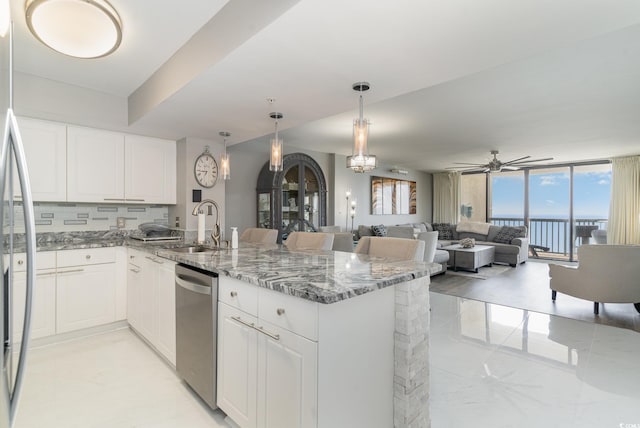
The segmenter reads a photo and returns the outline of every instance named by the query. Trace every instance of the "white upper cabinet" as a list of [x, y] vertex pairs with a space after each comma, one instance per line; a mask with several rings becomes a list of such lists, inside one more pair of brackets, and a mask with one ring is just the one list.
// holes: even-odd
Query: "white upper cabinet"
[[68, 172], [67, 192], [68, 202], [124, 202], [124, 134], [94, 129], [68, 126], [67, 131], [67, 150]]
[[68, 202], [102, 202], [158, 204], [176, 204], [176, 145], [174, 141], [155, 138], [124, 134], [96, 129], [67, 126], [67, 198]]
[[142, 136], [125, 135], [125, 190], [124, 197], [127, 202], [176, 204], [176, 145], [174, 141]]
[[[63, 124], [26, 118], [19, 118], [18, 121], [23, 142], [33, 197], [33, 201], [67, 201], [66, 186], [66, 137], [67, 127]], [[14, 198], [20, 201], [21, 195], [17, 175], [14, 171]]]

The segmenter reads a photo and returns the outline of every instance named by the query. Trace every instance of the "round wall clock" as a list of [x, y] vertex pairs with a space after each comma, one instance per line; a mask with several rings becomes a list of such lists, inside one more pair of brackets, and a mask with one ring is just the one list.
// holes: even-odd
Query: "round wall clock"
[[197, 183], [203, 187], [210, 188], [216, 184], [218, 176], [218, 166], [216, 161], [212, 154], [208, 151], [210, 147], [206, 146], [204, 152], [197, 157], [194, 166], [194, 173]]

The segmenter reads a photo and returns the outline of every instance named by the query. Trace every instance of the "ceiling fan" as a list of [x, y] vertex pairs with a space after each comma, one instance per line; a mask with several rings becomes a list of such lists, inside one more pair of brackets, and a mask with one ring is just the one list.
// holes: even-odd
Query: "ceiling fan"
[[529, 159], [532, 156], [525, 156], [505, 162], [500, 161], [497, 157], [499, 150], [490, 150], [493, 157], [487, 164], [479, 164], [456, 162], [455, 163], [462, 166], [450, 167], [445, 169], [460, 169], [464, 172], [500, 172], [504, 170], [510, 171], [517, 170], [523, 167], [530, 167], [532, 162], [539, 162], [553, 160], [553, 158]]

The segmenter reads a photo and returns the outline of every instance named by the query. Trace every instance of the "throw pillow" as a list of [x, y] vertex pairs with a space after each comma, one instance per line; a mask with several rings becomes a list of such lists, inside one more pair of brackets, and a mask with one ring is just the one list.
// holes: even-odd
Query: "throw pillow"
[[434, 223], [432, 224], [433, 230], [438, 232], [438, 239], [441, 240], [449, 240], [453, 239], [452, 226], [451, 224], [447, 223]]
[[371, 229], [375, 236], [383, 237], [388, 235], [387, 234], [386, 226], [381, 224], [379, 225], [373, 225], [372, 224]]
[[507, 226], [503, 226], [494, 239], [494, 242], [501, 243], [510, 244], [514, 238], [519, 238], [526, 237], [526, 227], [524, 226], [513, 227]]

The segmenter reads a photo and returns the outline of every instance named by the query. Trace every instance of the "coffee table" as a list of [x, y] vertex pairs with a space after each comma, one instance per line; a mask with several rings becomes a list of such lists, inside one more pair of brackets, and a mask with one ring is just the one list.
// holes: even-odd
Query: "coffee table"
[[450, 255], [449, 263], [456, 272], [459, 269], [471, 270], [478, 274], [478, 268], [486, 265], [491, 266], [494, 261], [495, 248], [493, 246], [481, 245], [476, 245], [470, 248], [464, 248], [458, 244], [448, 246], [441, 248], [448, 251]]

